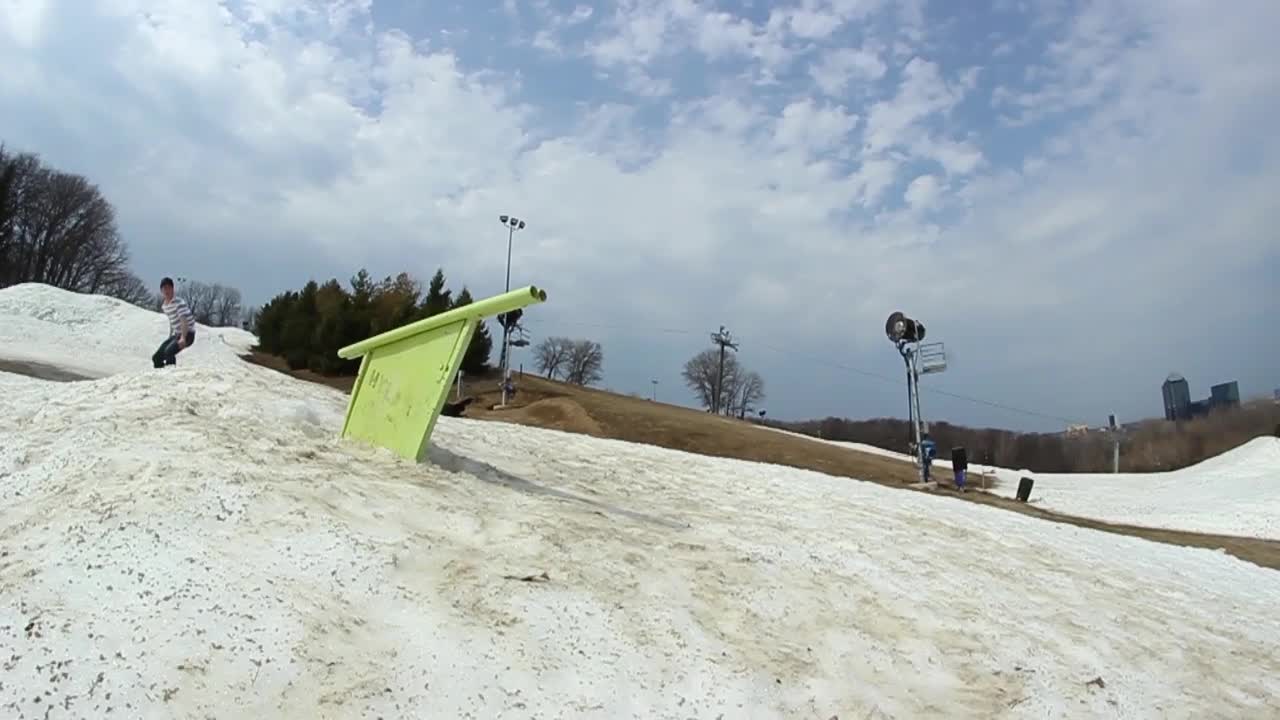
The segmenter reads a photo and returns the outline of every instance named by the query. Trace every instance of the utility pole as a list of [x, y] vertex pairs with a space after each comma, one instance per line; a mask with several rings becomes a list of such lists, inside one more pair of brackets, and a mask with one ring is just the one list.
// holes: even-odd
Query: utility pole
[[1120, 433], [1116, 415], [1113, 413], [1109, 415], [1109, 429], [1111, 433], [1113, 442], [1113, 474], [1118, 474], [1120, 457]]
[[[505, 406], [508, 399], [507, 390], [509, 379], [509, 344], [510, 328], [508, 323], [503, 321], [503, 335], [500, 353], [501, 385], [502, 396], [501, 404]], [[508, 250], [507, 257], [505, 291], [510, 292], [510, 275], [513, 235], [516, 230], [523, 230], [526, 225], [525, 221], [516, 217], [503, 214], [498, 217], [500, 221], [508, 230]]]
[[722, 324], [718, 332], [711, 334], [712, 342], [719, 346], [720, 350], [718, 371], [714, 394], [712, 400], [712, 412], [719, 415], [723, 389], [723, 374], [726, 348], [737, 350], [738, 346], [732, 339], [730, 334]]

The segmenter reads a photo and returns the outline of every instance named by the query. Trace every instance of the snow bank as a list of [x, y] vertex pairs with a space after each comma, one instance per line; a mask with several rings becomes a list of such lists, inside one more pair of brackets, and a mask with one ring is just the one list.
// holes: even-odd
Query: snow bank
[[[1241, 446], [1192, 466], [1174, 471], [1158, 473], [1080, 474], [1035, 474], [1031, 500], [1040, 506], [1068, 514], [1126, 524], [1159, 527], [1217, 534], [1246, 536], [1280, 540], [1280, 438], [1259, 437]], [[993, 492], [1011, 497], [1016, 494], [1016, 481], [1004, 483]]]
[[[995, 509], [777, 466], [722, 459], [501, 423], [440, 418], [431, 463], [418, 465], [336, 437], [347, 398], [335, 391], [236, 361], [231, 346], [210, 344], [197, 361], [67, 384], [0, 375], [0, 717], [562, 717], [566, 718], [1265, 717], [1280, 715], [1280, 575], [1217, 552], [1176, 547], [1051, 523]], [[131, 366], [146, 341], [95, 335], [104, 324], [67, 322], [75, 314], [60, 308], [27, 338], [55, 353], [67, 337], [98, 349], [88, 364]], [[103, 303], [125, 325], [131, 309]]]
[[[1280, 438], [1262, 437], [1191, 467], [1163, 473], [1081, 474], [1033, 473], [970, 463], [970, 475], [982, 470], [992, 473], [998, 481], [991, 491], [1004, 497], [1015, 497], [1021, 476], [1030, 476], [1035, 480], [1029, 501], [1041, 507], [1061, 513], [1120, 524], [1280, 540]], [[864, 444], [826, 440], [788, 432], [798, 436], [913, 463], [912, 456]], [[935, 459], [934, 469], [949, 473], [952, 465], [948, 459]]]
[[[168, 322], [162, 313], [144, 309], [110, 297], [76, 293], [41, 284], [27, 283], [0, 289], [0, 358], [44, 363], [92, 377], [98, 377], [141, 369], [152, 369], [150, 357], [168, 335]], [[180, 354], [179, 364], [198, 363], [237, 362], [232, 351], [246, 351], [257, 341], [252, 334], [238, 328], [212, 328], [198, 324], [195, 344]]]

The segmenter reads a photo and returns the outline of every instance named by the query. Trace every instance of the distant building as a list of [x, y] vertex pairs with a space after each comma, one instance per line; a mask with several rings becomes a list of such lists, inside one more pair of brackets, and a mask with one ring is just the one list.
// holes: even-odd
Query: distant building
[[1191, 415], [1191, 404], [1189, 386], [1186, 380], [1177, 373], [1171, 373], [1162, 386], [1162, 390], [1166, 420], [1171, 421], [1188, 419]]
[[1162, 385], [1162, 390], [1166, 421], [1179, 421], [1204, 416], [1215, 410], [1239, 406], [1240, 399], [1237, 381], [1231, 381], [1212, 386], [1210, 396], [1202, 400], [1191, 402], [1189, 384], [1179, 373], [1171, 373]]
[[1234, 406], [1238, 406], [1240, 402], [1238, 386], [1237, 380], [1212, 386], [1211, 391], [1210, 403], [1215, 408], [1220, 408]]
[[1213, 408], [1211, 403], [1211, 399], [1205, 399], [1190, 403], [1187, 412], [1186, 419], [1191, 419], [1208, 415]]

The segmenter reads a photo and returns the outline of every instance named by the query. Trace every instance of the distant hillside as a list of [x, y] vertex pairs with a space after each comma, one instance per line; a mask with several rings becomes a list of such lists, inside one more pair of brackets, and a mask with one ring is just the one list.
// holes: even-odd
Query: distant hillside
[[[1156, 420], [1137, 423], [1124, 429], [1121, 448], [1121, 471], [1148, 472], [1178, 469], [1194, 464], [1241, 445], [1254, 438], [1276, 434], [1280, 427], [1280, 405], [1270, 400], [1257, 400], [1186, 422], [1172, 423]], [[1112, 439], [1110, 433], [1096, 429], [1076, 434], [1058, 433], [1024, 433], [992, 428], [971, 428], [942, 421], [930, 423], [930, 436], [937, 442], [940, 457], [949, 457], [952, 447], [963, 446], [968, 450], [971, 461], [1018, 469], [1024, 468], [1038, 472], [1109, 472], [1112, 468]], [[818, 420], [792, 422], [762, 421], [769, 426], [831, 440], [862, 443], [898, 452], [909, 452], [910, 426], [903, 419], [885, 418], [863, 420], [829, 417]]]

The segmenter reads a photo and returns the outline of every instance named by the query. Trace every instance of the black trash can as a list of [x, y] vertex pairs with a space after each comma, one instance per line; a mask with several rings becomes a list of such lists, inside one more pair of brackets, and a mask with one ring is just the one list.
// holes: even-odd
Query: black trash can
[[1029, 477], [1022, 477], [1020, 481], [1017, 493], [1017, 499], [1022, 502], [1028, 502], [1034, 481]]

